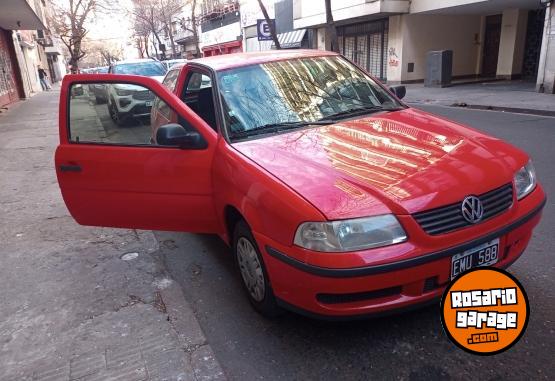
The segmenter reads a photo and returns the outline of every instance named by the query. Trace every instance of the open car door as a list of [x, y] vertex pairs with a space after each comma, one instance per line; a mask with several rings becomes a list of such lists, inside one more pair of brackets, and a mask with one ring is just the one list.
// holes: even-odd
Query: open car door
[[[57, 177], [66, 206], [76, 221], [83, 225], [144, 229], [201, 232], [211, 233], [218, 231], [212, 196], [211, 165], [218, 136], [210, 127], [173, 94], [154, 79], [129, 75], [67, 75], [63, 81], [60, 98], [59, 123], [60, 143], [56, 150], [55, 161]], [[153, 138], [150, 122], [152, 104], [161, 102], [169, 107], [188, 123], [186, 130], [174, 122], [160, 127]], [[105, 92], [102, 97], [94, 94], [100, 87]]]

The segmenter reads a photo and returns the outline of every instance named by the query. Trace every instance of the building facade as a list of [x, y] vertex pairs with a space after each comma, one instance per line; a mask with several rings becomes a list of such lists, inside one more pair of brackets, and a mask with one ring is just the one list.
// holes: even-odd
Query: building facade
[[200, 44], [204, 56], [211, 56], [239, 52], [243, 51], [243, 40], [240, 19], [240, 12], [239, 1], [233, 0], [203, 0], [201, 7], [200, 22], [201, 35], [200, 36]]
[[47, 0], [7, 0], [2, 2], [0, 17], [0, 108], [21, 99], [28, 98], [34, 93], [42, 90], [39, 80], [38, 73], [39, 65], [48, 73], [50, 81], [59, 81], [65, 73], [65, 63], [63, 58], [62, 49], [59, 41], [52, 37], [48, 29], [47, 14], [49, 4]]
[[[183, 8], [181, 13], [177, 16], [179, 21], [174, 37], [174, 41], [179, 45], [179, 50], [180, 58], [190, 59], [195, 58], [201, 54], [201, 51], [197, 52], [197, 41], [195, 41], [195, 33], [192, 31], [195, 30], [197, 38], [200, 38], [201, 33], [199, 21], [200, 11], [200, 1], [195, 7], [195, 18], [192, 17], [192, 2], [188, 2]], [[200, 51], [200, 44], [199, 49]]]
[[[390, 83], [407, 83], [423, 81], [426, 75], [427, 62], [426, 58], [429, 51], [449, 50], [453, 52], [452, 78], [521, 78], [536, 80], [540, 72], [540, 58], [544, 36], [545, 7], [540, 0], [366, 0], [331, 0], [332, 11], [337, 28], [341, 53], [377, 77]], [[320, 49], [325, 49], [327, 43], [325, 29], [326, 19], [323, 1], [294, 0], [294, 29], [308, 28], [314, 31], [314, 45]]]

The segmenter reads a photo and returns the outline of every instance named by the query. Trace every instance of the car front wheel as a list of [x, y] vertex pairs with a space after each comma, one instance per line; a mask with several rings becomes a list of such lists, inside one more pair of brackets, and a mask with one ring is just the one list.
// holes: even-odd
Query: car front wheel
[[270, 284], [266, 269], [256, 242], [248, 226], [244, 221], [239, 221], [236, 226], [234, 233], [233, 249], [236, 263], [241, 276], [243, 286], [251, 303], [256, 310], [264, 316], [272, 318], [280, 315], [282, 312], [281, 308], [277, 305], [273, 291]]
[[108, 108], [110, 116], [113, 122], [118, 126], [122, 126], [124, 125], [124, 121], [122, 118], [121, 113], [119, 113], [116, 105], [115, 104], [115, 100], [111, 99], [113, 101], [108, 103]]

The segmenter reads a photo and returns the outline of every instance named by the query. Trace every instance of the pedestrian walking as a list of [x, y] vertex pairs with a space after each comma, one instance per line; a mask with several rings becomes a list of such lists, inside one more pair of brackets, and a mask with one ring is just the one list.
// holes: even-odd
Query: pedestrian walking
[[45, 70], [38, 66], [38, 70], [39, 78], [43, 91], [47, 91], [47, 90], [51, 89], [51, 87], [48, 82], [47, 79], [48, 76]]

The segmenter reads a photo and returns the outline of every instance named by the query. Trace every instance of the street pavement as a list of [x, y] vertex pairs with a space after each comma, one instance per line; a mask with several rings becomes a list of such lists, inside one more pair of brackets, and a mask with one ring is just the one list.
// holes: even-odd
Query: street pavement
[[555, 118], [434, 106], [419, 106], [424, 109], [464, 123], [511, 142], [529, 152], [534, 160], [540, 180], [546, 189], [548, 200], [542, 221], [535, 231], [531, 244], [523, 256], [508, 270], [523, 283], [531, 302], [531, 316], [527, 331], [521, 340], [507, 352], [491, 357], [476, 356], [463, 352], [448, 340], [441, 326], [438, 306], [386, 318], [344, 323], [328, 323], [304, 318], [291, 313], [274, 320], [267, 320], [253, 311], [244, 295], [229, 249], [215, 236], [156, 232], [166, 268], [180, 285], [228, 377], [235, 380], [273, 379], [292, 380], [463, 380], [470, 379], [493, 380], [531, 380], [552, 379], [555, 375], [555, 327], [553, 320], [555, 313], [555, 267], [553, 257], [555, 250], [553, 231], [555, 218], [555, 178], [554, 163]]
[[120, 229], [93, 228], [80, 226], [70, 217], [61, 197], [54, 169], [54, 151], [58, 141], [58, 91], [40, 93], [28, 100], [17, 104], [0, 117], [0, 296], [0, 380], [79, 380], [83, 381], [102, 380], [223, 380], [225, 376], [179, 287], [169, 276], [160, 259], [158, 243], [152, 232]]

